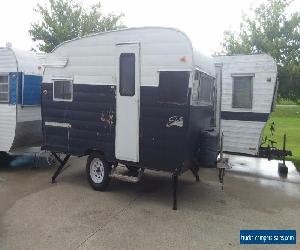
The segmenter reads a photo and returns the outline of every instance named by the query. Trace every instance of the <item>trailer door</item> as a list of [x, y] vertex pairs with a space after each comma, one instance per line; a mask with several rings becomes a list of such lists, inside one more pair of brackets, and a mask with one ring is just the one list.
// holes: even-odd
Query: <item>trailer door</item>
[[125, 43], [116, 45], [117, 51], [117, 70], [116, 77], [117, 83], [116, 106], [116, 128], [115, 149], [116, 159], [134, 162], [139, 162], [139, 120], [140, 86], [140, 48], [139, 43]]

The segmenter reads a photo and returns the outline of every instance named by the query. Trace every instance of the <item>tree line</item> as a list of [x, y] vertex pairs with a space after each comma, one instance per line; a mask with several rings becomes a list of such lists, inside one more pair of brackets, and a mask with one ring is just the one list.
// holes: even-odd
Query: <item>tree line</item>
[[[268, 53], [276, 60], [278, 68], [278, 74], [279, 86], [278, 93], [279, 97], [299, 101], [300, 97], [300, 12], [296, 11], [289, 13], [288, 9], [294, 0], [266, 0], [266, 2], [251, 10], [248, 15], [243, 15], [239, 31], [234, 31], [228, 30], [224, 32], [224, 38], [222, 44], [222, 50], [216, 53], [225, 55], [240, 54]], [[106, 15], [103, 14], [102, 7], [100, 2], [88, 8], [83, 7], [83, 5], [75, 0], [49, 0], [48, 5], [42, 5], [38, 4], [35, 10], [41, 18], [40, 21], [32, 23], [29, 32], [33, 41], [36, 41], [38, 49], [45, 52], [50, 52], [58, 45], [64, 41], [83, 36], [93, 33], [102, 32], [123, 28], [126, 26], [122, 23], [123, 13], [117, 14], [110, 13]]]
[[40, 20], [32, 23], [29, 32], [32, 40], [37, 42], [37, 46], [40, 51], [49, 53], [58, 45], [65, 41], [84, 36], [89, 34], [119, 29], [126, 27], [124, 26], [121, 19], [124, 15], [122, 13], [117, 15], [112, 13], [106, 14], [108, 15], [103, 14], [102, 7], [100, 2], [90, 7], [83, 7], [83, 4], [75, 0], [49, 0], [48, 4], [43, 5], [39, 4], [37, 6], [34, 10], [40, 18]]
[[223, 50], [219, 53], [228, 55], [237, 54], [268, 53], [276, 60], [278, 68], [278, 78], [279, 82], [278, 97], [285, 98], [293, 100], [297, 102], [300, 98], [300, 11], [288, 13], [288, 8], [294, 1], [286, 0], [267, 0], [266, 2], [251, 10], [251, 15], [244, 15], [238, 32], [228, 31], [224, 32]]

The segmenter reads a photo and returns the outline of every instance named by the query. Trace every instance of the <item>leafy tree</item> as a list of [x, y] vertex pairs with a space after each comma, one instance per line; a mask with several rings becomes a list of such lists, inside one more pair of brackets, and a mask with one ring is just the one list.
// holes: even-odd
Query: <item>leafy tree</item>
[[252, 9], [252, 16], [244, 15], [241, 23], [239, 32], [225, 31], [224, 34], [223, 51], [220, 53], [231, 54], [239, 54], [262, 53], [262, 52], [270, 54], [277, 62], [278, 66], [278, 75], [280, 83], [279, 88], [279, 96], [287, 98], [296, 99], [300, 99], [300, 11], [289, 14], [288, 13], [287, 9], [293, 1], [283, 0], [268, 0], [254, 9]]
[[29, 32], [33, 41], [38, 41], [38, 47], [41, 51], [50, 52], [59, 44], [67, 40], [93, 33], [119, 29], [125, 27], [121, 21], [123, 14], [116, 15], [111, 13], [107, 15], [103, 15], [100, 2], [94, 5], [90, 8], [84, 8], [83, 5], [75, 0], [49, 0], [49, 5], [42, 6], [39, 3], [34, 11], [40, 15], [42, 21], [32, 23]]

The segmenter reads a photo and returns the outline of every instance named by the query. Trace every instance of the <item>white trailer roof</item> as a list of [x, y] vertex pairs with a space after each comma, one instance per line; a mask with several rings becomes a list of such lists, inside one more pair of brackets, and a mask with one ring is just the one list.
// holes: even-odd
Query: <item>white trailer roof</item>
[[4, 47], [0, 47], [0, 72], [2, 73], [17, 72], [23, 72], [27, 74], [42, 75], [43, 71], [40, 63], [35, 53], [34, 52], [18, 50], [18, 49]]
[[[158, 72], [162, 70], [187, 70], [191, 71], [198, 68], [209, 74], [214, 75], [214, 67], [212, 59], [198, 52], [194, 52], [190, 39], [182, 32], [176, 29], [160, 27], [143, 27], [141, 28], [132, 28], [95, 34], [79, 38], [64, 42], [55, 48], [51, 54], [51, 59], [53, 66], [49, 63], [45, 63], [46, 68], [43, 82], [51, 82], [51, 77], [58, 76], [73, 77], [74, 83], [109, 84], [115, 84], [116, 45], [126, 43], [141, 43], [141, 85], [152, 86], [158, 85]], [[62, 61], [66, 62], [63, 58], [67, 58], [67, 62], [62, 69]]]
[[[262, 71], [266, 70], [269, 71], [276, 72], [277, 74], [277, 66], [276, 62], [272, 56], [268, 54], [264, 53], [259, 53], [257, 54], [240, 54], [228, 55], [214, 56], [213, 58], [215, 63], [230, 64], [240, 64], [247, 65], [247, 67], [242, 67], [246, 70], [249, 70], [249, 66], [256, 67], [256, 71], [259, 69]], [[262, 64], [265, 67], [261, 68]], [[258, 67], [259, 62], [260, 64], [258, 68]], [[253, 62], [258, 62], [256, 63]]]

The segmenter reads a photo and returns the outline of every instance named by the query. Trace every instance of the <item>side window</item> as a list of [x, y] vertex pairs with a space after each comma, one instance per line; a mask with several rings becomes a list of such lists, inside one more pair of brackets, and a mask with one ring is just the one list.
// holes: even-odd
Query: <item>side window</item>
[[8, 75], [0, 75], [0, 103], [8, 103], [9, 101], [9, 84]]
[[189, 78], [190, 73], [187, 71], [163, 71], [159, 72], [159, 100], [160, 102], [171, 103], [178, 103], [183, 104], [187, 102], [187, 101]]
[[73, 84], [71, 80], [66, 80], [60, 79], [62, 80], [54, 80], [53, 83], [53, 100], [56, 101], [72, 101], [73, 97]]
[[200, 76], [200, 72], [196, 70], [195, 69], [194, 74], [193, 86], [192, 91], [192, 101], [198, 101], [199, 99], [199, 84], [200, 84], [199, 80]]
[[248, 108], [248, 109], [252, 108], [252, 85], [253, 77], [251, 76], [234, 76], [233, 79], [233, 92], [232, 107], [235, 108]]
[[199, 80], [200, 74], [201, 73], [197, 70], [195, 70], [194, 73], [194, 79], [195, 81]]
[[214, 81], [212, 85], [212, 95], [211, 99], [213, 108], [213, 118], [212, 116], [210, 124], [212, 127], [216, 127], [216, 123], [217, 101], [217, 90], [216, 81]]
[[133, 53], [121, 53], [120, 57], [119, 72], [119, 79], [120, 83], [119, 92], [121, 96], [134, 96], [135, 94], [135, 54]]
[[201, 74], [200, 82], [199, 97], [201, 103], [208, 104], [208, 105], [212, 103], [212, 94], [213, 90], [214, 78], [209, 76], [205, 74]]

